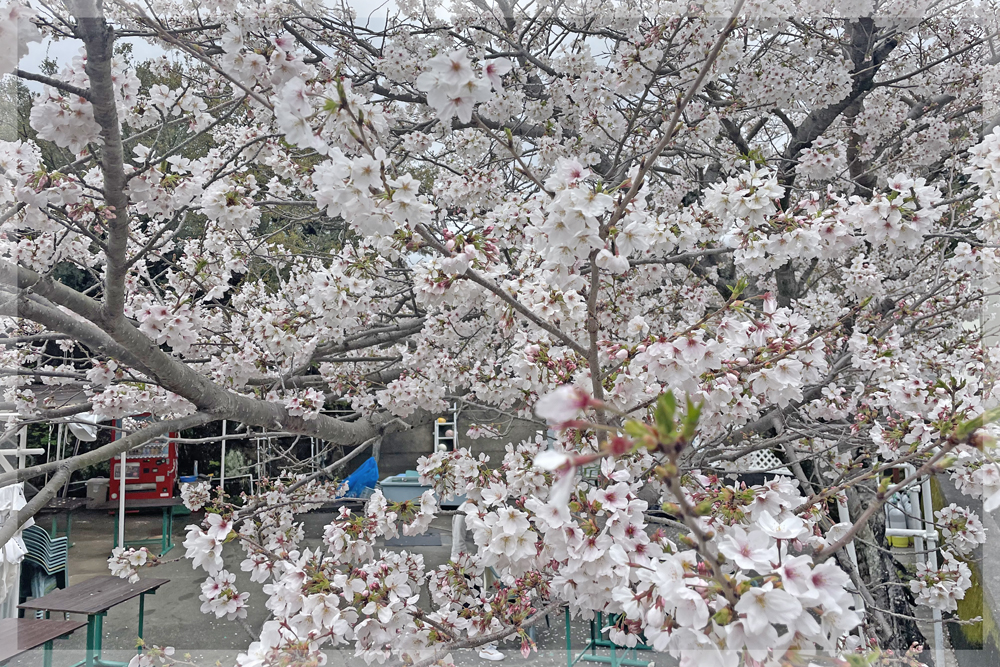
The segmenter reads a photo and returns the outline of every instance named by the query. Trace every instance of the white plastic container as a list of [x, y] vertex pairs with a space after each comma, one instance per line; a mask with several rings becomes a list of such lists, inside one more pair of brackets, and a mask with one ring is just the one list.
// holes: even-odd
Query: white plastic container
[[[385, 478], [378, 483], [378, 487], [388, 501], [401, 502], [419, 498], [431, 486], [420, 484], [418, 476], [404, 474]], [[449, 508], [456, 507], [465, 502], [467, 496], [463, 494], [443, 503], [439, 497], [437, 501], [440, 506]]]

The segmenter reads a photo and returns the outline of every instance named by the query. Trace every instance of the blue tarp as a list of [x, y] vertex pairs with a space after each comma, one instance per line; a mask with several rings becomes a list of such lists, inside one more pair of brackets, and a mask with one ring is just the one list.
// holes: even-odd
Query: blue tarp
[[347, 477], [345, 481], [348, 485], [347, 497], [361, 497], [366, 488], [375, 488], [379, 478], [378, 466], [375, 458], [369, 457], [361, 466]]

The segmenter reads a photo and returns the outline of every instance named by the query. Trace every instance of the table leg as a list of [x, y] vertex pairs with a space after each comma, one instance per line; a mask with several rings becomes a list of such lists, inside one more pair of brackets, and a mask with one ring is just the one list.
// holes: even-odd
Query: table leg
[[160, 556], [164, 555], [172, 549], [174, 545], [172, 538], [173, 512], [174, 507], [163, 507], [163, 512], [161, 530], [161, 549]]
[[101, 613], [98, 617], [97, 624], [97, 634], [96, 641], [99, 660], [103, 649], [103, 620], [107, 613], [106, 611]]
[[571, 621], [569, 608], [567, 605], [565, 612], [566, 636], [567, 666], [568, 667], [572, 667], [573, 663], [573, 659], [571, 647]]
[[50, 535], [53, 539], [57, 537], [57, 513], [53, 513], [52, 520]]
[[174, 512], [177, 507], [170, 507], [168, 514], [168, 522], [167, 545], [167, 551], [170, 551], [174, 546], [173, 538], [172, 534], [172, 530], [174, 518]]
[[52, 667], [52, 656], [53, 644], [52, 640], [48, 640], [50, 641], [45, 642], [43, 648], [43, 667]]
[[168, 518], [171, 508], [164, 506], [163, 511], [161, 527], [161, 549], [160, 556], [164, 555], [167, 551], [168, 522]]
[[119, 547], [118, 546], [119, 520], [119, 516], [117, 510], [115, 513], [114, 531], [113, 536], [113, 548]]
[[67, 511], [66, 535], [68, 548], [74, 546], [71, 541], [72, 510]]
[[139, 608], [138, 633], [139, 642], [138, 643], [138, 650], [137, 652], [141, 654], [143, 649], [143, 641], [142, 643], [143, 635], [144, 611], [144, 603], [145, 593], [140, 595]]
[[86, 667], [93, 667], [94, 665], [95, 652], [94, 651], [95, 643], [96, 615], [88, 615], [87, 632], [87, 638], [85, 656], [85, 663]]

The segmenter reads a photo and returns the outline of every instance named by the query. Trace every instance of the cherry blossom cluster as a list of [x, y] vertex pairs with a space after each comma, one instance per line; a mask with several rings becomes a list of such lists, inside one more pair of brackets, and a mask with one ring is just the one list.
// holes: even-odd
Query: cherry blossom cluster
[[[92, 103], [79, 95], [65, 94], [52, 87], [46, 87], [31, 111], [30, 118], [31, 127], [37, 132], [39, 137], [78, 153], [90, 143], [100, 144], [100, 127], [94, 119]], [[78, 55], [60, 74], [61, 79], [79, 87], [86, 87], [89, 82], [84, 70], [84, 58]]]
[[161, 305], [149, 305], [136, 312], [137, 319], [141, 322], [139, 329], [159, 344], [167, 344], [180, 355], [188, 351], [197, 338], [195, 324], [191, 307], [186, 304], [174, 309]]
[[202, 601], [201, 612], [207, 614], [212, 613], [218, 618], [226, 617], [228, 621], [247, 617], [247, 601], [250, 594], [246, 592], [240, 593], [235, 586], [235, 574], [223, 569], [211, 575], [201, 584], [201, 593], [198, 598]]
[[958, 560], [954, 554], [945, 548], [941, 551], [944, 561], [938, 569], [931, 569], [924, 563], [918, 563], [916, 576], [910, 581], [910, 588], [922, 604], [945, 611], [953, 611], [957, 609], [958, 601], [964, 599], [965, 593], [971, 586], [971, 571], [966, 563]]
[[138, 549], [119, 546], [112, 549], [112, 556], [108, 558], [109, 569], [113, 575], [126, 579], [131, 583], [139, 582], [139, 575], [137, 569], [155, 564], [157, 559], [144, 546]]
[[192, 512], [198, 511], [211, 501], [211, 489], [210, 482], [203, 481], [201, 482], [184, 482], [180, 483], [180, 495], [185, 507]]
[[35, 11], [31, 8], [18, 3], [8, 3], [0, 13], [0, 38], [5, 47], [0, 58], [0, 72], [7, 74], [12, 72], [17, 66], [18, 59], [25, 51], [29, 43], [41, 40], [41, 34], [36, 26], [30, 19], [36, 15]]
[[985, 528], [975, 512], [953, 503], [935, 512], [935, 516], [945, 542], [960, 556], [967, 556], [986, 541], [986, 535]]
[[304, 420], [315, 419], [319, 414], [325, 399], [323, 393], [314, 389], [306, 389], [299, 395], [286, 396], [285, 401], [285, 405], [289, 415], [302, 417]]
[[181, 662], [173, 658], [176, 651], [174, 647], [144, 646], [143, 651], [132, 657], [128, 663], [128, 667], [165, 667], [169, 665], [181, 664]]
[[437, 55], [426, 62], [427, 69], [416, 78], [416, 85], [418, 89], [427, 93], [427, 103], [436, 110], [438, 118], [446, 123], [456, 115], [460, 122], [467, 123], [471, 121], [474, 107], [478, 103], [487, 101], [491, 96], [491, 90], [502, 91], [502, 76], [511, 70], [511, 62], [505, 58], [494, 58], [483, 66], [483, 78], [478, 77], [473, 68], [465, 48]]
[[121, 384], [110, 384], [104, 387], [95, 387], [95, 391], [91, 397], [93, 413], [103, 419], [118, 419], [148, 412], [157, 415], [184, 415], [194, 412], [192, 404], [180, 396], [156, 386], [143, 383]]

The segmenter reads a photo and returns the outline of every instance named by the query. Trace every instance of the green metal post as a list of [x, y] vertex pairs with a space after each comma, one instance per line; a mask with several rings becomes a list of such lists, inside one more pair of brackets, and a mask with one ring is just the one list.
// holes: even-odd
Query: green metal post
[[119, 519], [118, 513], [115, 511], [115, 518], [113, 542], [113, 548], [118, 547]]
[[566, 636], [567, 666], [568, 667], [572, 667], [573, 663], [571, 644], [571, 621], [569, 608], [567, 605], [565, 612]]
[[58, 515], [54, 513], [52, 517], [52, 524], [50, 533], [51, 539], [57, 537], [57, 517]]
[[97, 618], [95, 632], [96, 659], [100, 662], [103, 648], [103, 619], [107, 612], [102, 612], [96, 615]]
[[174, 546], [172, 534], [172, 529], [174, 516], [174, 512], [177, 507], [171, 507], [169, 511], [168, 530], [168, 537], [167, 542], [168, 546], [167, 551], [171, 550]]
[[[139, 607], [138, 636], [141, 641], [143, 637], [144, 611], [144, 603], [145, 593], [140, 595]], [[138, 653], [142, 654], [142, 642], [139, 642]]]
[[163, 508], [163, 511], [161, 521], [161, 550], [160, 555], [162, 556], [166, 551], [166, 541], [167, 519], [167, 508]]
[[85, 657], [85, 663], [86, 667], [93, 667], [95, 654], [95, 643], [96, 615], [88, 615], [87, 632], [87, 637]]
[[43, 667], [52, 667], [52, 656], [53, 644], [52, 640], [44, 642], [43, 653]]

